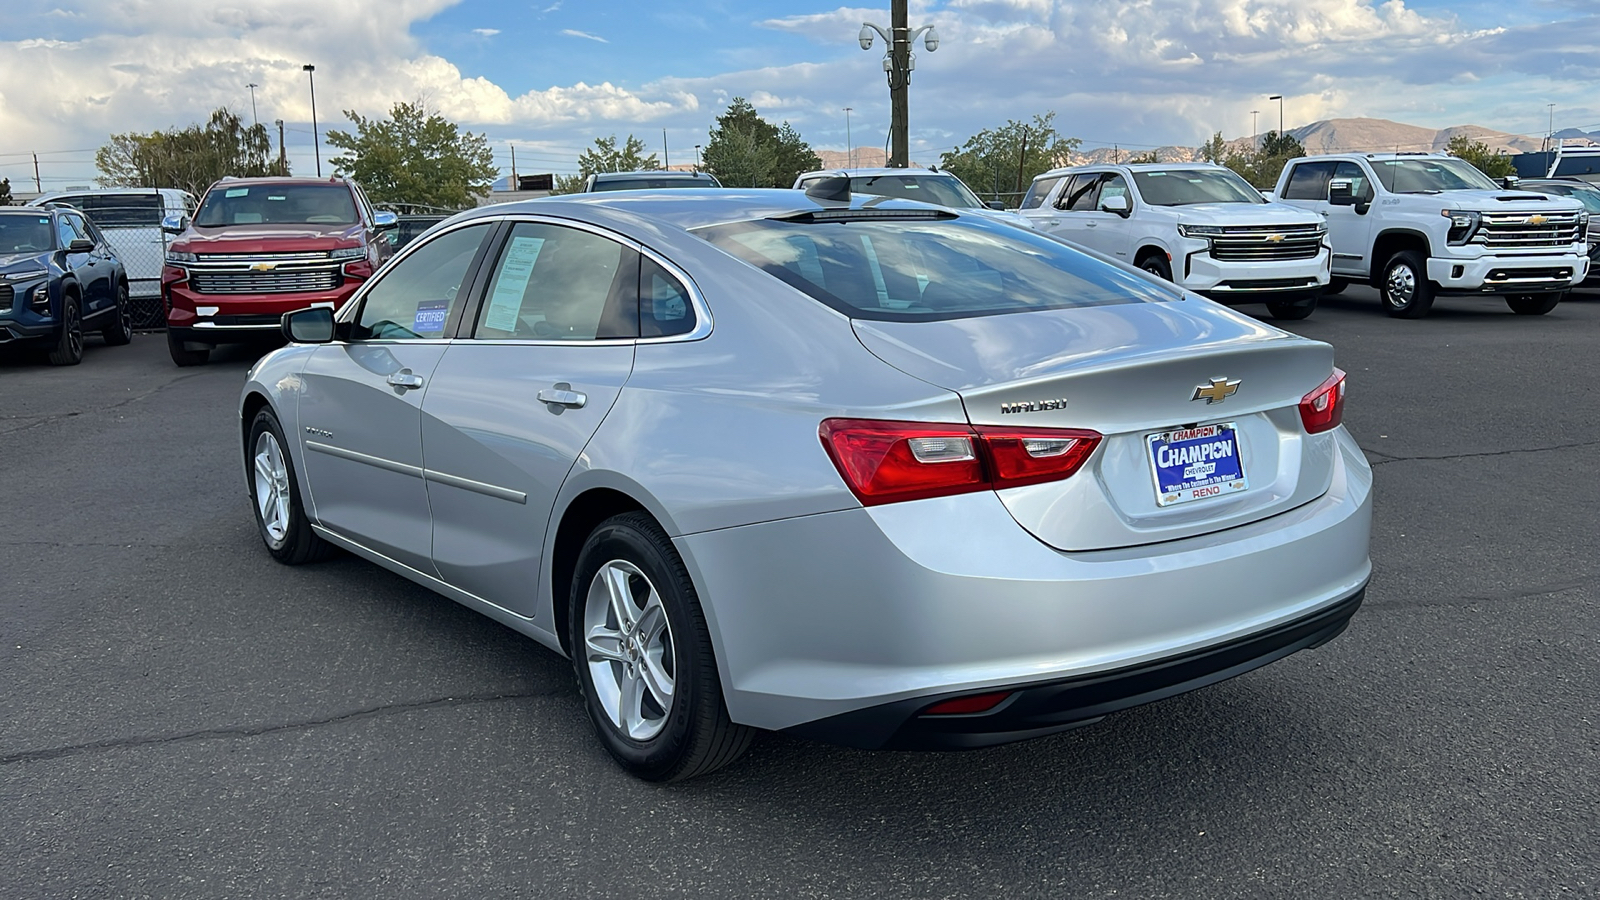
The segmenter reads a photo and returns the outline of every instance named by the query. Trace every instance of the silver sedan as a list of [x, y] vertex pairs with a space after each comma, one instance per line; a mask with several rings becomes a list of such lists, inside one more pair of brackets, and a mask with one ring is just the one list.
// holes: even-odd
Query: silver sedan
[[486, 207], [449, 220], [410, 244], [340, 310], [308, 309], [284, 316], [288, 345], [252, 367], [240, 404], [244, 471], [262, 539], [275, 559], [297, 565], [342, 548], [420, 583], [570, 657], [599, 740], [625, 769], [651, 781], [687, 778], [730, 763], [762, 729], [868, 748], [969, 748], [1054, 733], [1247, 671], [1339, 635], [1361, 602], [1369, 575], [1370, 468], [1341, 424], [1345, 386], [1329, 345], [1300, 338], [1034, 233], [914, 202], [855, 196], [841, 178], [801, 191], [681, 191], [560, 198]]

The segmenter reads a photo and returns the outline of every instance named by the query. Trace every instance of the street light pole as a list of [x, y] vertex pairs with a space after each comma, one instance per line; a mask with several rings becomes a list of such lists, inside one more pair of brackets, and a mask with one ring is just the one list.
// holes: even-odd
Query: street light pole
[[910, 47], [919, 37], [923, 38], [925, 47], [930, 53], [938, 49], [939, 39], [933, 25], [923, 26], [913, 32], [908, 24], [907, 0], [891, 0], [891, 28], [886, 32], [881, 26], [868, 22], [863, 24], [857, 40], [864, 51], [872, 48], [875, 34], [887, 44], [887, 52], [882, 62], [891, 93], [891, 119], [890, 136], [892, 147], [888, 162], [889, 167], [909, 167], [908, 130], [908, 88], [915, 61]]
[[696, 162], [695, 163], [695, 171], [698, 173], [700, 169], [701, 163], [700, 155], [701, 145], [697, 144], [694, 145]]
[[1250, 112], [1252, 116], [1252, 145], [1253, 147], [1257, 146], [1257, 136], [1259, 133], [1257, 129], [1257, 120], [1258, 110], [1251, 110]]
[[321, 178], [320, 155], [320, 143], [317, 126], [314, 85], [314, 76], [315, 66], [311, 64], [305, 64], [302, 68], [308, 75], [308, 82], [310, 89], [310, 95], [316, 167], [317, 177]]
[[259, 121], [256, 104], [255, 89], [260, 85], [252, 82], [246, 85], [250, 92], [252, 106], [253, 126], [259, 126]]
[[846, 107], [842, 109], [846, 113], [847, 135], [847, 168], [854, 168], [853, 144], [851, 139], [850, 114], [853, 108]]
[[1281, 141], [1284, 133], [1284, 97], [1281, 95], [1272, 95], [1267, 99], [1278, 101], [1280, 109], [1280, 127], [1278, 131], [1279, 140]]

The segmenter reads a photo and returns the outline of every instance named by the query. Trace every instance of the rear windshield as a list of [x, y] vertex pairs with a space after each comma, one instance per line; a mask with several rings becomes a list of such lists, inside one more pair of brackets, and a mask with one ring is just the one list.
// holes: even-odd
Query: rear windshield
[[671, 189], [676, 188], [708, 188], [719, 186], [709, 178], [682, 178], [664, 177], [662, 178], [634, 178], [605, 180], [596, 179], [591, 192], [610, 191]]
[[148, 226], [153, 228], [159, 226], [165, 214], [162, 196], [153, 194], [99, 194], [64, 196], [53, 201], [64, 203], [84, 211], [98, 227]]
[[26, 214], [0, 214], [0, 253], [41, 252], [51, 250], [53, 246], [53, 233], [48, 215]]
[[860, 193], [904, 199], [917, 200], [946, 207], [962, 209], [983, 207], [981, 202], [963, 183], [951, 176], [890, 174], [892, 175], [856, 176], [851, 178], [851, 193]]
[[209, 191], [195, 216], [194, 225], [201, 227], [268, 224], [317, 224], [346, 225], [358, 222], [357, 210], [350, 190], [342, 185], [256, 185], [229, 187], [223, 184]]
[[763, 220], [697, 229], [695, 233], [720, 248], [852, 318], [892, 321], [922, 321], [1043, 310], [1171, 300], [1176, 295], [1050, 238], [1001, 225], [954, 219], [886, 219], [831, 221]]
[[1143, 201], [1153, 206], [1176, 206], [1206, 203], [1266, 203], [1260, 192], [1235, 173], [1224, 170], [1137, 171], [1132, 174]]

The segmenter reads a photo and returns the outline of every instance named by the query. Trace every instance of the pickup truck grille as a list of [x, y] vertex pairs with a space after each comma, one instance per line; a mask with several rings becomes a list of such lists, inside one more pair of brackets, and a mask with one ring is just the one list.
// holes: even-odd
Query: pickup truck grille
[[1579, 243], [1583, 240], [1578, 228], [1578, 214], [1566, 212], [1537, 213], [1483, 213], [1480, 228], [1471, 240], [1492, 249], [1522, 249], [1564, 247]]
[[1288, 226], [1241, 226], [1225, 228], [1222, 234], [1212, 237], [1210, 255], [1218, 261], [1239, 261], [1244, 262], [1297, 260], [1314, 258], [1319, 254], [1326, 230], [1321, 225], [1292, 225]]
[[191, 286], [197, 294], [262, 294], [323, 292], [338, 288], [342, 282], [341, 261], [329, 259], [327, 252], [243, 255], [239, 254], [201, 254], [196, 262], [186, 264]]

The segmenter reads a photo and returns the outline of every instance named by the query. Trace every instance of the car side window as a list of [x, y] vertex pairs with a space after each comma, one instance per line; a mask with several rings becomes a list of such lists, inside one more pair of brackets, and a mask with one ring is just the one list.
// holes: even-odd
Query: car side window
[[644, 257], [641, 263], [638, 289], [640, 337], [670, 336], [690, 332], [695, 326], [695, 314], [688, 290], [679, 279], [653, 260]]
[[1020, 206], [1021, 209], [1032, 209], [1041, 207], [1056, 186], [1063, 180], [1063, 176], [1037, 179], [1031, 185]]
[[1056, 206], [1061, 209], [1071, 211], [1094, 211], [1097, 191], [1100, 181], [1101, 173], [1082, 173], [1074, 176], [1068, 188], [1057, 202]]
[[64, 249], [79, 236], [73, 228], [68, 216], [59, 215], [56, 222], [58, 247]]
[[[1332, 179], [1345, 179], [1351, 181], [1354, 196], [1358, 198], [1372, 198], [1373, 192], [1369, 178], [1363, 169], [1353, 162], [1343, 161], [1338, 163], [1332, 175]], [[1322, 198], [1326, 199], [1326, 186], [1324, 186]]]
[[1291, 173], [1282, 196], [1286, 200], [1326, 200], [1329, 182], [1334, 172], [1335, 163], [1330, 161], [1324, 162], [1310, 162], [1297, 164]]
[[459, 305], [475, 256], [494, 223], [484, 222], [446, 232], [420, 246], [388, 270], [367, 292], [352, 336], [357, 339], [403, 340], [438, 339], [446, 336], [446, 326]]
[[472, 337], [483, 340], [581, 341], [638, 336], [638, 306], [637, 299], [639, 260], [637, 252], [612, 239], [581, 229], [541, 223], [521, 222], [513, 227], [501, 251]]

